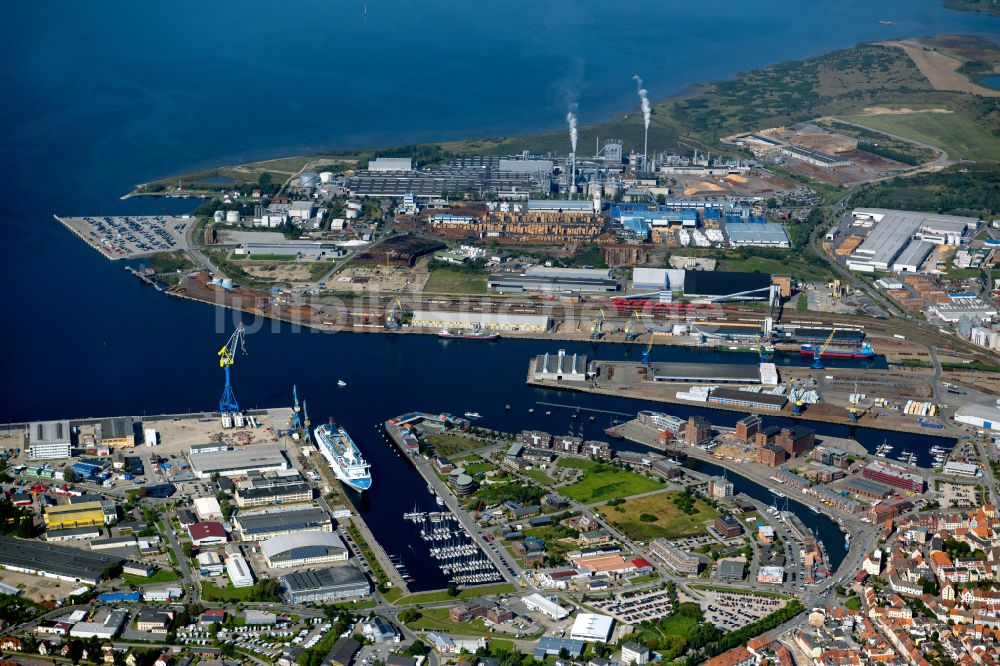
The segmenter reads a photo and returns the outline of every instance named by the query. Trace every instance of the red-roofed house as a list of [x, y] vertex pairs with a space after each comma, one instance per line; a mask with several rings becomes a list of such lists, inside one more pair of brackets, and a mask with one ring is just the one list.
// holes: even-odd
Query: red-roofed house
[[203, 521], [191, 525], [188, 529], [193, 545], [198, 547], [206, 545], [222, 544], [228, 540], [227, 534], [221, 523], [213, 521]]
[[652, 572], [653, 566], [650, 562], [643, 558], [639, 557], [630, 561], [630, 564], [636, 569], [636, 573], [642, 574]]
[[705, 662], [704, 666], [750, 666], [755, 663], [755, 656], [743, 646], [729, 650]]

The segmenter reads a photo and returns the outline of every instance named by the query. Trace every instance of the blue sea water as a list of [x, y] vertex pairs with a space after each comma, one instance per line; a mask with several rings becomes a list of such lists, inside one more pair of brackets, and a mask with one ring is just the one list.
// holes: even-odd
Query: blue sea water
[[[4, 277], [0, 401], [0, 415], [5, 421], [211, 408], [222, 386], [214, 354], [232, 327], [230, 314], [160, 296], [87, 248], [52, 219], [52, 215], [183, 212], [191, 202], [117, 200], [135, 184], [193, 168], [327, 149], [528, 132], [560, 128], [568, 105], [576, 103], [582, 123], [636, 110], [634, 74], [640, 73], [653, 99], [776, 61], [801, 58], [867, 40], [938, 33], [976, 34], [996, 38], [1000, 25], [995, 17], [944, 10], [938, 0], [814, 3], [785, 0], [749, 3], [644, 0], [616, 5], [590, 0], [567, 3], [368, 0], [214, 3], [183, 1], [160, 5], [119, 1], [95, 3], [18, 3], [7, 8], [0, 35], [3, 138], [0, 142], [0, 276]], [[528, 389], [522, 384], [528, 356], [551, 346], [529, 341], [478, 348], [423, 338], [308, 334], [266, 325], [248, 340], [250, 355], [233, 370], [237, 394], [247, 405], [285, 404], [293, 382], [307, 398], [315, 421], [334, 414], [350, 429], [375, 464], [375, 490], [362, 511], [379, 513], [373, 528], [392, 551], [403, 551], [394, 516], [412, 508], [413, 496], [379, 489], [404, 487], [413, 472], [374, 439], [374, 424], [408, 409], [483, 411], [487, 425], [500, 428], [544, 427], [527, 416], [526, 407], [538, 400], [567, 401], [566, 395]], [[574, 395], [570, 401], [634, 413], [642, 403]], [[500, 410], [501, 402], [517, 406], [506, 416]], [[347, 390], [334, 387], [341, 376], [350, 382]]]

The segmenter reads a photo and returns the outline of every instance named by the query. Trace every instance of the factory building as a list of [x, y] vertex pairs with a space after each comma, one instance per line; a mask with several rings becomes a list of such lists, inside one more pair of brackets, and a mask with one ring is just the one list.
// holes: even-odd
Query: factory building
[[407, 172], [412, 171], [412, 158], [403, 158], [379, 157], [368, 162], [368, 171], [373, 172]]
[[297, 240], [299, 241], [284, 241], [280, 243], [245, 243], [234, 250], [234, 254], [252, 259], [254, 255], [291, 256], [316, 260], [323, 259], [335, 259], [346, 255], [347, 249], [335, 243], [315, 241]]
[[363, 573], [354, 567], [349, 565], [295, 572], [283, 576], [279, 579], [290, 603], [326, 602], [367, 596], [371, 590], [369, 582]]
[[242, 554], [235, 552], [228, 553], [225, 561], [226, 571], [235, 588], [251, 587], [255, 581], [252, 569]]
[[824, 168], [828, 168], [852, 165], [851, 161], [818, 151], [790, 145], [783, 145], [780, 150], [781, 154], [812, 165]]
[[570, 630], [570, 638], [574, 640], [581, 640], [587, 642], [594, 642], [605, 643], [610, 639], [614, 622], [614, 618], [610, 616], [588, 613], [578, 613]]
[[76, 548], [58, 546], [42, 542], [18, 539], [10, 537], [0, 537], [0, 568], [77, 583], [95, 585], [101, 581], [104, 573], [110, 565], [122, 562], [122, 558], [86, 551]]
[[417, 327], [444, 329], [471, 329], [477, 326], [485, 330], [498, 331], [547, 332], [551, 321], [547, 315], [508, 313], [488, 313], [424, 310], [416, 310], [413, 314], [411, 325]]
[[970, 405], [964, 405], [956, 410], [955, 417], [956, 422], [963, 423], [987, 430], [991, 430], [1000, 431], [1000, 406], [996, 405], [968, 404]]
[[930, 255], [935, 246], [934, 244], [928, 241], [920, 240], [915, 240], [910, 242], [894, 262], [892, 268], [896, 273], [911, 272], [915, 273], [920, 271], [920, 268]]
[[491, 275], [487, 283], [489, 288], [499, 293], [520, 293], [529, 291], [570, 293], [614, 293], [622, 290], [619, 281], [613, 278], [609, 269], [553, 268], [541, 266], [535, 266], [525, 270], [521, 275], [505, 274]]
[[258, 445], [243, 447], [237, 449], [211, 453], [200, 453], [188, 456], [192, 472], [199, 478], [204, 479], [209, 478], [215, 473], [225, 476], [235, 476], [246, 475], [252, 472], [262, 472], [284, 470], [291, 468], [283, 452], [275, 447]]
[[298, 509], [288, 509], [251, 514], [241, 513], [234, 518], [233, 523], [242, 541], [263, 541], [275, 537], [296, 532], [333, 532], [332, 519], [328, 513], [319, 507]]
[[502, 158], [494, 157], [473, 156], [453, 159], [446, 165], [420, 171], [413, 170], [411, 161], [400, 158], [381, 158], [369, 162], [369, 170], [358, 172], [346, 179], [345, 186], [352, 196], [386, 198], [402, 198], [409, 194], [415, 199], [439, 199], [443, 192], [456, 193], [494, 191], [499, 198], [526, 199], [530, 192], [549, 188], [550, 176], [531, 166], [524, 169], [501, 170]]
[[29, 425], [27, 454], [28, 460], [38, 460], [68, 458], [71, 456], [71, 431], [68, 419], [59, 421], [33, 422]]
[[586, 355], [577, 354], [567, 355], [565, 350], [560, 349], [556, 355], [546, 353], [535, 357], [532, 371], [534, 380], [567, 381], [586, 381], [588, 373], [587, 359]]
[[261, 549], [268, 566], [274, 568], [282, 568], [311, 565], [337, 561], [346, 561], [350, 553], [338, 536], [331, 532], [298, 532], [272, 538], [261, 543]]
[[738, 214], [727, 214], [725, 218], [725, 229], [729, 236], [731, 245], [736, 247], [747, 246], [790, 248], [790, 242], [783, 225], [771, 222], [760, 216], [750, 215], [744, 217]]
[[709, 394], [708, 402], [714, 404], [733, 406], [759, 410], [776, 411], [781, 411], [787, 401], [786, 396], [752, 392], [726, 388], [716, 388]]
[[47, 530], [53, 530], [104, 525], [114, 521], [108, 519], [103, 502], [99, 500], [93, 501], [47, 507], [44, 512], [44, 519]]
[[522, 598], [522, 602], [529, 611], [539, 612], [556, 621], [564, 619], [569, 616], [569, 612], [552, 599], [543, 596], [537, 593], [533, 593]]
[[650, 379], [659, 382], [728, 384], [758, 384], [762, 382], [761, 375], [761, 368], [754, 365], [720, 364], [667, 362], [650, 364]]
[[889, 271], [890, 267], [894, 269], [898, 258], [900, 268], [911, 269], [918, 260], [921, 264], [927, 257], [919, 258], [925, 247], [922, 243], [928, 242], [934, 245], [946, 245], [961, 246], [965, 241], [968, 233], [976, 229], [979, 223], [976, 218], [884, 209], [856, 209], [852, 212], [855, 220], [875, 223], [867, 237], [847, 259], [847, 265], [850, 269], [862, 272]]
[[101, 443], [110, 447], [134, 447], [135, 443], [134, 425], [130, 417], [116, 417], [100, 419]]

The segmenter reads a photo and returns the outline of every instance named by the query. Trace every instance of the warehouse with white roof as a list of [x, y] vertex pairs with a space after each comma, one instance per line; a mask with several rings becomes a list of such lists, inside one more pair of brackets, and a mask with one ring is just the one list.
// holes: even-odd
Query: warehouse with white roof
[[297, 532], [272, 538], [261, 543], [261, 550], [269, 567], [276, 568], [284, 568], [318, 564], [337, 561], [346, 561], [350, 555], [348, 550], [337, 534], [330, 532]]
[[[853, 211], [854, 220], [876, 222], [874, 227], [863, 242], [854, 251], [847, 260], [847, 265], [850, 269], [863, 272], [888, 271], [903, 254], [905, 261], [900, 265], [911, 266], [925, 247], [922, 243], [960, 246], [965, 242], [968, 232], [975, 230], [979, 222], [976, 218], [897, 210], [860, 208]], [[920, 261], [926, 259], [926, 254]]]
[[222, 476], [243, 476], [255, 471], [260, 472], [285, 470], [290, 468], [289, 462], [281, 450], [273, 446], [264, 446], [258, 445], [217, 452], [206, 452], [188, 456], [192, 472], [202, 479], [210, 478], [215, 472]]
[[569, 616], [569, 611], [559, 605], [552, 600], [537, 593], [533, 593], [522, 598], [522, 603], [531, 611], [540, 612], [555, 620], [561, 620]]
[[610, 616], [588, 613], [578, 613], [570, 631], [570, 638], [590, 642], [609, 642], [614, 622], [614, 618]]

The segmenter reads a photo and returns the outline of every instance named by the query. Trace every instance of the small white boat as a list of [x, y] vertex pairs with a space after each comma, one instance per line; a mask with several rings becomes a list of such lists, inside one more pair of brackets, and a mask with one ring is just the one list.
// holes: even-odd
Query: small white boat
[[464, 416], [468, 418], [475, 419], [481, 418], [481, 414], [477, 412], [472, 411], [468, 411], [464, 413]]
[[338, 380], [337, 383], [338, 387], [342, 387], [341, 388], [348, 386], [346, 382], [342, 380]]

